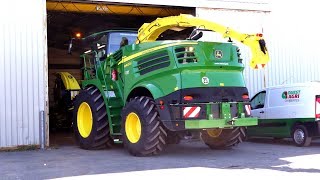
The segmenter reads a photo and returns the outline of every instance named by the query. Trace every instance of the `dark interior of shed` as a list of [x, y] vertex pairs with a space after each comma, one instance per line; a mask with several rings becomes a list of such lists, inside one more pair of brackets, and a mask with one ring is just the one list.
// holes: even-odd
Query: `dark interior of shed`
[[[154, 16], [142, 15], [137, 16], [135, 15], [101, 14], [94, 14], [73, 12], [61, 11], [53, 11], [47, 10], [47, 30], [48, 38], [47, 36], [48, 48], [48, 73], [49, 95], [49, 122], [50, 146], [73, 145], [75, 144], [72, 132], [72, 113], [64, 108], [61, 108], [54, 96], [54, 90], [57, 72], [68, 72], [74, 76], [79, 82], [82, 78], [82, 63], [80, 56], [82, 52], [78, 51], [73, 51], [72, 54], [68, 54], [68, 48], [71, 38], [75, 37], [77, 33], [80, 33], [81, 37], [85, 37], [94, 33], [109, 30], [129, 29], [136, 30], [145, 22], [150, 22], [158, 18]], [[175, 39], [172, 37], [184, 36], [188, 37], [192, 29], [188, 29], [182, 32], [168, 31], [165, 35], [160, 37], [160, 39], [166, 39], [166, 37], [170, 37], [170, 39]]]
[[150, 22], [155, 19], [155, 17], [145, 16], [131, 16], [107, 14], [97, 14], [77, 13], [53, 11], [47, 11], [48, 55], [48, 62], [49, 72], [48, 76], [49, 92], [49, 120], [50, 142], [51, 146], [62, 145], [73, 145], [74, 143], [72, 132], [72, 114], [65, 109], [61, 109], [54, 97], [54, 91], [56, 75], [57, 72], [68, 72], [74, 76], [78, 81], [82, 79], [81, 62], [80, 56], [81, 52], [77, 51], [73, 51], [71, 55], [67, 53], [69, 43], [71, 39], [79, 32], [82, 38], [94, 33], [112, 29], [129, 29], [136, 30], [145, 22]]

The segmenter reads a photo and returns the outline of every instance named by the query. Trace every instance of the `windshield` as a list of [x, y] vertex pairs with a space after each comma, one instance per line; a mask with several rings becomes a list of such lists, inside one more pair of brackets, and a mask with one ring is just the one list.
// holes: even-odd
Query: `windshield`
[[120, 44], [125, 45], [129, 45], [135, 43], [137, 37], [137, 33], [133, 32], [113, 32], [109, 34], [108, 44], [107, 49], [107, 54], [110, 54], [120, 49]]

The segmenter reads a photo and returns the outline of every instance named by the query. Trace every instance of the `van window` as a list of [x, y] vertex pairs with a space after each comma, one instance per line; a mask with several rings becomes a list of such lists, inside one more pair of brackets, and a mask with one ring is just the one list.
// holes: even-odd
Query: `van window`
[[252, 98], [251, 103], [251, 109], [257, 109], [262, 108], [264, 107], [266, 92], [264, 91], [262, 92], [261, 92]]

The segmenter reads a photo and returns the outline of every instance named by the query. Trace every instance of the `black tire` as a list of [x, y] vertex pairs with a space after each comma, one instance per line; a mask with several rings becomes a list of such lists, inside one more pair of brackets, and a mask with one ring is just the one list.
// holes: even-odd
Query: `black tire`
[[223, 129], [221, 133], [217, 137], [213, 137], [209, 135], [207, 131], [205, 130], [201, 132], [201, 138], [207, 146], [208, 146], [212, 149], [230, 149], [234, 146], [244, 141], [245, 139], [245, 128], [243, 127], [236, 127], [232, 129]]
[[[124, 108], [122, 112], [122, 126], [121, 130], [123, 137], [122, 136], [124, 146], [129, 152], [131, 154], [135, 156], [145, 156], [154, 155], [164, 150], [166, 143], [167, 134], [159, 118], [159, 115], [154, 101], [152, 98], [141, 96], [143, 97], [136, 97], [128, 102]], [[141, 126], [141, 134], [137, 141], [137, 142], [132, 143], [128, 138], [126, 130], [126, 124], [127, 118], [130, 113], [134, 113], [138, 116]]]
[[181, 140], [181, 138], [178, 133], [172, 132], [170, 132], [170, 131], [166, 133], [168, 134], [167, 137], [166, 143], [169, 144], [179, 144]]
[[311, 136], [310, 138], [307, 128], [303, 125], [298, 125], [294, 126], [294, 127], [292, 131], [292, 135], [291, 136], [293, 140], [296, 145], [296, 146], [300, 147], [305, 146], [309, 146], [311, 144], [312, 138]]
[[[76, 97], [74, 103], [74, 112], [73, 117], [74, 131], [76, 140], [81, 148], [86, 149], [100, 149], [107, 148], [112, 146], [113, 142], [112, 138], [110, 136], [109, 123], [108, 123], [106, 107], [102, 96], [99, 90], [95, 86], [91, 86], [81, 91]], [[90, 132], [89, 136], [84, 138], [80, 133], [78, 127], [77, 118], [78, 120], [78, 112], [79, 108], [82, 103], [87, 103], [90, 107], [92, 115], [92, 128]]]

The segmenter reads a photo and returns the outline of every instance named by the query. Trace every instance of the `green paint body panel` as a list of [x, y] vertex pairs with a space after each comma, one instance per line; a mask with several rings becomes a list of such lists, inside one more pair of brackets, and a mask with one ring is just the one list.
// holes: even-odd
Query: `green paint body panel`
[[[236, 118], [232, 119], [231, 114], [230, 107], [231, 103], [221, 103], [222, 108], [220, 113], [222, 118], [213, 118], [211, 107], [212, 104], [206, 104], [207, 112], [206, 110], [208, 119], [190, 120], [185, 120], [185, 128], [188, 129], [197, 129], [216, 128], [228, 128], [242, 126], [256, 126], [258, 123], [256, 118], [246, 117], [245, 117], [244, 113], [242, 113]], [[243, 106], [238, 106], [241, 107]]]
[[[244, 68], [243, 64], [238, 62], [238, 58], [235, 46], [230, 43], [196, 42], [198, 41], [178, 41], [184, 44], [182, 45], [169, 46], [169, 47], [163, 49], [155, 50], [129, 61], [125, 62], [123, 72], [130, 72], [124, 75], [125, 86], [124, 89], [124, 97], [126, 99], [132, 90], [137, 87], [145, 87], [148, 89], [149, 84], [158, 88], [156, 92], [150, 91], [155, 99], [167, 95], [177, 89], [196, 87], [211, 87], [228, 86], [243, 87], [245, 86], [243, 74], [242, 72]], [[140, 75], [138, 72], [138, 62], [146, 57], [165, 52], [168, 53], [170, 64], [169, 66], [150, 72], [144, 75]], [[178, 59], [175, 55], [175, 49], [182, 47], [194, 47], [194, 53], [197, 58], [197, 63], [185, 63], [187, 64], [177, 63]], [[149, 49], [156, 48], [166, 43], [170, 45], [170, 43], [163, 41], [157, 41], [155, 42], [146, 43], [135, 45], [130, 45], [125, 47], [123, 53], [124, 56], [129, 56], [135, 53]], [[224, 53], [223, 58], [219, 59], [214, 57], [214, 50], [220, 50]], [[204, 76], [209, 78], [209, 84], [203, 84], [201, 80]], [[177, 44], [174, 40], [171, 44]]]
[[295, 119], [259, 119], [258, 122], [258, 126], [250, 127], [249, 126], [247, 130], [248, 136], [271, 137], [283, 138], [287, 138], [291, 137], [292, 128], [293, 128], [295, 124], [300, 124], [313, 123], [315, 122], [315, 118], [297, 118]]
[[237, 118], [234, 122], [233, 126], [229, 123], [230, 121], [226, 119], [221, 119], [203, 120], [187, 120], [185, 121], [185, 125], [186, 129], [198, 129], [217, 128], [228, 128], [242, 126], [253, 126], [257, 125], [257, 123], [256, 118]]
[[[230, 43], [187, 41], [159, 41], [128, 45], [115, 52], [107, 57], [103, 54], [101, 50], [96, 50], [91, 53], [82, 55], [84, 62], [84, 79], [82, 83], [83, 88], [92, 85], [96, 86], [102, 94], [107, 110], [111, 135], [120, 135], [121, 110], [125, 105], [129, 98], [131, 92], [138, 88], [145, 88], [150, 92], [154, 99], [158, 99], [178, 90], [190, 88], [223, 87], [245, 87], [243, 74], [244, 66], [239, 58], [237, 51], [237, 47]], [[221, 104], [223, 111], [220, 119], [215, 119], [210, 116], [210, 101], [207, 107], [208, 119], [201, 119], [185, 120], [185, 129], [222, 128], [228, 128], [236, 126], [252, 126], [257, 124], [257, 118], [244, 117], [243, 107], [238, 108], [239, 115], [236, 119], [232, 120], [230, 110], [230, 103], [226, 102]], [[209, 80], [204, 83], [203, 80], [204, 76]], [[116, 73], [117, 80], [111, 79]]]

